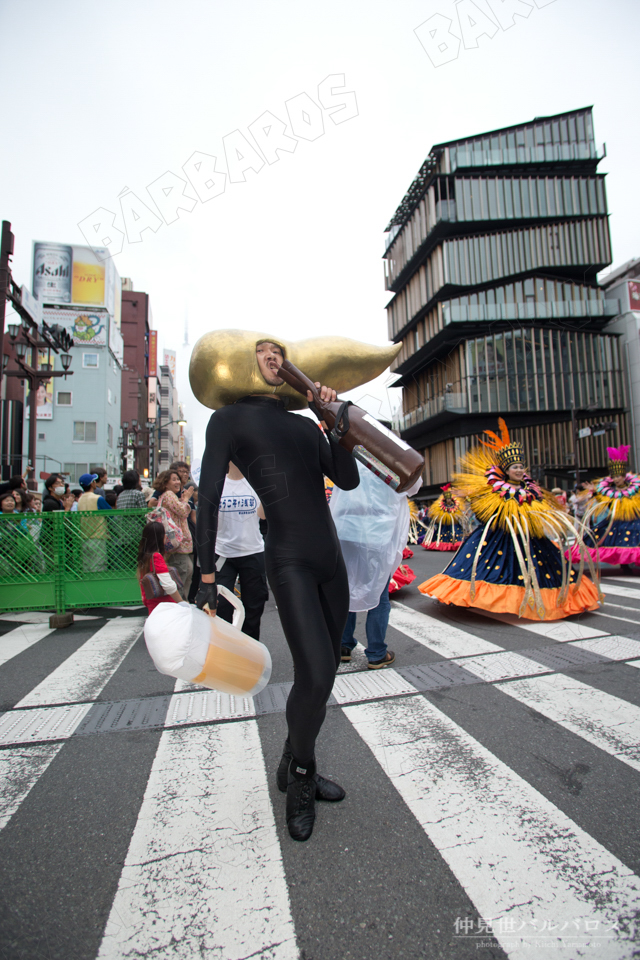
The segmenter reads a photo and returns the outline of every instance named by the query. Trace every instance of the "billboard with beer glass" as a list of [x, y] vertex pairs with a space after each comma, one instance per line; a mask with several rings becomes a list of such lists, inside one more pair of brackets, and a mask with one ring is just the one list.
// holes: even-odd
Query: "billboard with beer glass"
[[99, 259], [103, 252], [108, 258], [108, 251], [99, 248], [93, 249], [87, 246], [40, 242], [35, 242], [33, 253], [33, 273], [32, 290], [35, 297], [41, 302], [47, 304], [68, 304], [106, 307], [112, 315], [116, 314], [116, 301], [120, 289], [119, 278], [112, 259]]

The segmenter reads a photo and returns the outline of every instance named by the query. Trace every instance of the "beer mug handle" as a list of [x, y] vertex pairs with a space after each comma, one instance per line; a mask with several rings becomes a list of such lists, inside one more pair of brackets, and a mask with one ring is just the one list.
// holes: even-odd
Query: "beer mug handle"
[[234, 608], [232, 620], [232, 625], [239, 630], [241, 630], [245, 617], [245, 612], [244, 607], [240, 599], [231, 591], [223, 585], [217, 585], [217, 594], [224, 597]]

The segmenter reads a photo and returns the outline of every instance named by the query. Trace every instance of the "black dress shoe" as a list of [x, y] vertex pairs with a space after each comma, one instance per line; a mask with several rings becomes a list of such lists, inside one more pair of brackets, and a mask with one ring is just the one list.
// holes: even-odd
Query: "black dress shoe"
[[297, 841], [305, 841], [309, 839], [312, 833], [315, 820], [316, 783], [314, 777], [316, 764], [312, 761], [302, 768], [296, 760], [292, 759], [288, 773], [288, 779], [286, 803], [286, 821], [291, 838]]
[[[338, 784], [315, 773], [314, 778], [316, 785], [316, 799], [328, 802], [338, 802], [344, 799], [346, 794], [343, 788]], [[277, 772], [277, 785], [279, 790], [283, 793], [287, 791], [289, 766], [292, 759], [292, 754], [288, 739], [285, 743], [283, 754]]]

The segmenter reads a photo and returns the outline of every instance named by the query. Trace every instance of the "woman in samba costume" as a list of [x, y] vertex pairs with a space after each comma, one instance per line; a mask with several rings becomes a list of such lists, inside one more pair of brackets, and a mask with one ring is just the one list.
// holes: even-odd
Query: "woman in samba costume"
[[[626, 565], [631, 563], [640, 564], [640, 475], [627, 471], [627, 463], [630, 447], [625, 445], [618, 448], [608, 447], [610, 474], [595, 482], [593, 487], [594, 495], [583, 517], [581, 530], [592, 558], [598, 562]], [[590, 524], [594, 532], [591, 536], [587, 528]], [[575, 549], [572, 554], [572, 559], [577, 559]]]
[[466, 540], [445, 571], [420, 585], [419, 591], [444, 602], [512, 614], [531, 620], [555, 620], [596, 608], [602, 598], [596, 585], [583, 574], [585, 561], [595, 580], [595, 567], [579, 536], [580, 566], [576, 579], [565, 556], [567, 536], [575, 534], [570, 519], [559, 509], [553, 496], [536, 485], [524, 471], [524, 452], [520, 443], [511, 442], [505, 421], [500, 418], [501, 438], [492, 431], [484, 431], [492, 439], [469, 451], [461, 461], [467, 472], [454, 475], [456, 489], [462, 497], [467, 497], [480, 525]]
[[428, 512], [430, 522], [422, 544], [425, 549], [430, 550], [450, 551], [457, 550], [468, 532], [463, 502], [452, 493], [452, 483], [448, 483], [441, 487], [442, 495], [433, 503]]

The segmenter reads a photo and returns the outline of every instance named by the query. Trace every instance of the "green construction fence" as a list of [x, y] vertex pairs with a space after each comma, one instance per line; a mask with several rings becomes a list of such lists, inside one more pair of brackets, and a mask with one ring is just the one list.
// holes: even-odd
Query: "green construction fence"
[[148, 513], [145, 509], [129, 510], [29, 513], [0, 515], [0, 612], [14, 612], [26, 610], [50, 610], [60, 614], [69, 610], [110, 605], [133, 605], [142, 603], [136, 572], [136, 562], [139, 543]]

